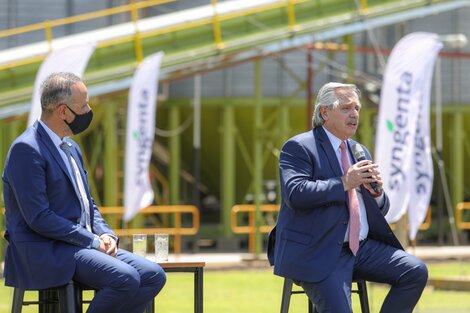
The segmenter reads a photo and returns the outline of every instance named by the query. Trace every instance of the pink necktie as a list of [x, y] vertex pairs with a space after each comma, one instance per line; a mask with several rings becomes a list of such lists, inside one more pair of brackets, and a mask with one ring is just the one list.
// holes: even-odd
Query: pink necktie
[[[353, 188], [348, 191], [350, 216], [349, 221], [349, 245], [350, 249], [355, 256], [359, 247], [359, 239], [360, 217], [359, 204], [357, 194], [355, 188]], [[349, 159], [347, 155], [346, 144], [345, 140], [340, 144], [341, 154], [341, 160], [343, 172], [346, 173], [350, 166]]]

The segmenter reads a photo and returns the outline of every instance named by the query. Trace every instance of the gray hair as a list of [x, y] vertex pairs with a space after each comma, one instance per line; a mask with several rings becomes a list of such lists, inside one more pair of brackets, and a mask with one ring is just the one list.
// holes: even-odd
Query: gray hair
[[65, 103], [66, 104], [68, 103], [72, 94], [71, 88], [75, 83], [83, 81], [79, 77], [72, 73], [66, 72], [51, 73], [44, 81], [41, 86], [41, 94], [40, 99], [42, 111], [45, 116], [50, 116], [55, 109], [61, 104]]
[[312, 120], [313, 128], [318, 127], [324, 125], [324, 120], [320, 113], [320, 107], [327, 107], [328, 109], [332, 109], [336, 107], [340, 104], [340, 100], [336, 92], [337, 89], [349, 89], [356, 93], [357, 97], [360, 98], [361, 94], [359, 89], [353, 84], [346, 84], [334, 82], [329, 82], [321, 87], [318, 93], [316, 101], [313, 115]]

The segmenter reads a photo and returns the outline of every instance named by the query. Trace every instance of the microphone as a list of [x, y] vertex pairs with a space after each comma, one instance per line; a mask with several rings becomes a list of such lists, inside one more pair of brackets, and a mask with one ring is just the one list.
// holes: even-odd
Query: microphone
[[[355, 159], [357, 163], [358, 162], [364, 160], [366, 160], [365, 152], [360, 144], [354, 144], [351, 148]], [[379, 194], [381, 191], [376, 181], [370, 183], [371, 186], [375, 192], [375, 193]]]

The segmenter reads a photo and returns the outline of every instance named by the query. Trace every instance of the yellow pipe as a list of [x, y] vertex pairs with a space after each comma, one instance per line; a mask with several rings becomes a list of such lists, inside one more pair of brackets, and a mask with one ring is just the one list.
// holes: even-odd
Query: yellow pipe
[[181, 231], [180, 233], [181, 227], [181, 213], [176, 213], [175, 216], [175, 224], [174, 229], [175, 227], [174, 243], [174, 247], [175, 251], [178, 251], [178, 254], [181, 250]]
[[463, 216], [463, 212], [470, 209], [470, 202], [461, 202], [457, 204], [455, 212], [455, 221], [456, 227], [463, 230], [464, 229], [470, 229], [470, 222], [468, 222], [464, 221]]
[[135, 32], [134, 37], [134, 41], [135, 51], [137, 63], [140, 63], [143, 59], [143, 50], [140, 36], [140, 32], [138, 28], [138, 23], [139, 19], [137, 3], [136, 3], [132, 5], [132, 7], [131, 14], [134, 25]]
[[[139, 215], [160, 214], [165, 214], [174, 213], [175, 221], [174, 227], [133, 228], [113, 229], [114, 232], [119, 236], [129, 236], [136, 233], [151, 235], [157, 233], [166, 233], [174, 236], [175, 238], [174, 250], [177, 255], [181, 252], [181, 235], [194, 235], [198, 233], [200, 226], [200, 218], [198, 208], [192, 205], [161, 205], [159, 206], [151, 206], [139, 211]], [[125, 211], [123, 207], [100, 207], [99, 210], [102, 215], [116, 215], [121, 219]], [[182, 214], [188, 214], [188, 213], [192, 215], [192, 227], [184, 227], [182, 224]]]
[[10, 63], [2, 64], [0, 66], [0, 70], [5, 70], [11, 68], [27, 65], [40, 62], [43, 60], [44, 60], [45, 56], [35, 56], [37, 57], [28, 58], [23, 60], [15, 61]]
[[44, 24], [42, 21], [41, 23], [33, 24], [25, 26], [0, 31], [0, 38], [12, 36], [29, 32], [36, 31], [44, 29]]
[[[255, 253], [255, 236], [256, 228], [255, 219], [255, 215], [256, 205], [234, 205], [231, 210], [231, 228], [234, 233], [241, 234], [248, 234], [248, 244], [250, 253]], [[280, 207], [279, 205], [275, 204], [264, 204], [260, 206], [260, 212], [278, 212]], [[239, 226], [237, 217], [239, 213], [248, 213], [248, 226]], [[268, 233], [275, 225], [261, 225], [258, 230], [263, 233]]]
[[255, 211], [253, 210], [248, 213], [249, 217], [249, 225], [250, 229], [249, 238], [249, 243], [248, 245], [250, 253], [255, 253], [255, 249], [256, 241], [255, 243], [256, 237], [256, 228]]
[[[154, 1], [139, 2], [122, 6], [74, 16], [51, 21], [51, 27], [60, 26], [88, 20], [132, 11], [132, 7], [135, 6], [139, 9], [143, 8], [176, 1], [177, 0], [152, 0]], [[276, 4], [272, 4], [252, 9], [248, 9], [235, 13], [230, 13], [222, 15], [218, 15], [218, 21], [226, 20], [245, 15], [254, 14], [283, 7], [287, 5], [283, 3], [278, 3]], [[0, 31], [0, 37], [6, 37], [39, 30], [44, 29], [44, 23], [34, 24]], [[289, 0], [295, 4], [304, 2], [307, 0]], [[212, 20], [208, 20], [201, 24], [208, 24]], [[183, 29], [192, 27], [184, 27]]]
[[[175, 213], [175, 223], [174, 227], [167, 227], [165, 228], [161, 227], [155, 228], [113, 229], [117, 236], [130, 236], [134, 234], [143, 234], [152, 235], [158, 233], [166, 233], [175, 236], [175, 243], [174, 250], [177, 255], [181, 252], [181, 236], [186, 235], [194, 235], [198, 233], [200, 226], [200, 220], [198, 208], [191, 205], [177, 205], [173, 206], [150, 206], [140, 211], [139, 214], [152, 214], [159, 213], [163, 214], [170, 213]], [[124, 207], [100, 207], [99, 210], [104, 215], [118, 215], [122, 218], [124, 211]], [[193, 227], [183, 227], [182, 222], [182, 213], [191, 213], [193, 220]], [[0, 209], [0, 214], [5, 214], [5, 208]], [[4, 225], [0, 225], [0, 231], [4, 231]]]
[[48, 48], [49, 52], [52, 51], [52, 43], [53, 37], [51, 24], [49, 20], [46, 20], [44, 23], [44, 28], [46, 40], [48, 44]]
[[214, 35], [215, 43], [217, 49], [222, 49], [224, 46], [222, 42], [222, 38], [220, 25], [218, 15], [219, 17], [217, 10], [217, 0], [211, 0], [212, 9], [213, 11], [213, 15], [212, 26]]
[[[179, 31], [189, 29], [200, 26], [208, 25], [213, 23], [213, 18], [208, 18], [195, 21], [189, 22], [179, 25], [171, 26], [166, 28], [147, 32], [141, 35], [143, 38]], [[218, 21], [224, 21], [232, 19], [238, 17], [243, 16], [260, 13], [266, 11], [277, 9], [287, 6], [285, 3], [275, 3], [252, 9], [247, 9], [239, 12], [233, 13], [229, 13], [222, 15], [218, 15]], [[290, 0], [296, 3], [306, 2], [306, 0]]]
[[[141, 39], [157, 35], [188, 29], [213, 23], [213, 18], [209, 18], [198, 21], [190, 22], [154, 31], [150, 31], [145, 33], [139, 33], [138, 38], [134, 35], [102, 42], [96, 45], [101, 48], [136, 40], [136, 60], [143, 59], [143, 50], [141, 46]], [[60, 26], [74, 22], [84, 21], [88, 19], [107, 16], [124, 12], [131, 11], [132, 7], [142, 8], [164, 3], [173, 2], [177, 0], [152, 0], [154, 1], [140, 2], [123, 6], [75, 16], [52, 21], [50, 21], [50, 27]], [[229, 20], [237, 17], [249, 15], [285, 7], [287, 2], [272, 4], [252, 9], [247, 9], [240, 12], [217, 15], [218, 24], [222, 21]], [[4, 31], [0, 31], [0, 38], [38, 30], [45, 29], [44, 23], [32, 24], [34, 25], [25, 26]], [[0, 65], [0, 70], [33, 63], [43, 60], [45, 56], [39, 56], [6, 64]], [[217, 49], [224, 46], [220, 35], [220, 40], [216, 39]], [[289, 3], [296, 4], [304, 2], [307, 0], [289, 0]]]
[[88, 13], [68, 17], [55, 20], [52, 23], [53, 26], [61, 26], [74, 23], [81, 22], [89, 20], [127, 12], [131, 12], [135, 9], [140, 9], [148, 7], [176, 1], [177, 0], [155, 0], [149, 1], [137, 2], [113, 8], [106, 9]]
[[361, 6], [360, 10], [362, 15], [363, 13], [365, 16], [368, 12], [367, 0], [361, 0], [360, 2]]
[[[134, 6], [135, 6], [139, 9], [171, 2], [175, 2], [177, 0], [151, 0], [153, 1], [138, 2], [134, 4], [130, 4], [108, 9], [101, 10], [97, 11], [74, 16], [58, 19], [50, 21], [52, 27], [61, 26], [74, 23], [86, 21], [92, 19], [123, 13], [131, 11]], [[0, 38], [5, 37], [16, 35], [28, 32], [36, 31], [44, 29], [44, 23], [39, 23], [0, 31]]]
[[293, 32], [295, 29], [296, 22], [295, 11], [295, 0], [288, 0], [288, 17], [289, 27]]
[[[425, 219], [422, 223], [419, 228], [419, 230], [423, 230], [421, 231], [427, 230], [430, 228], [432, 217], [432, 211], [430, 206], [429, 206], [427, 211]], [[395, 223], [393, 223], [389, 225], [392, 230], [395, 230]], [[407, 224], [407, 230], [409, 227], [408, 226]]]

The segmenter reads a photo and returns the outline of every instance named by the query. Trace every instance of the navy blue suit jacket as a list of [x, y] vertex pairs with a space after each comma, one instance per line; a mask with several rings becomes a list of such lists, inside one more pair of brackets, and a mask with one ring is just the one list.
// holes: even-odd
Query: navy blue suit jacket
[[75, 191], [71, 176], [59, 152], [41, 124], [36, 122], [14, 141], [7, 156], [3, 177], [6, 218], [6, 230], [5, 237], [8, 243], [5, 259], [5, 285], [28, 289], [39, 289], [62, 285], [71, 280], [75, 270], [74, 252], [83, 248], [90, 248], [95, 234], [100, 235], [104, 233], [114, 234], [101, 216], [90, 194], [80, 149], [76, 143], [72, 141], [71, 153], [77, 163], [84, 181], [89, 202], [93, 234], [79, 224], [81, 213], [81, 206]]
[[[269, 250], [270, 260], [274, 265], [274, 274], [293, 279], [311, 282], [317, 282], [327, 277], [335, 267], [336, 261], [341, 251], [347, 228], [349, 217], [347, 192], [345, 192], [341, 179], [342, 171], [336, 155], [326, 133], [322, 127], [318, 127], [313, 130], [296, 136], [290, 139], [284, 144], [280, 156], [280, 177], [282, 201], [276, 227], [271, 233]], [[383, 207], [379, 208], [376, 201], [362, 185], [361, 191], [366, 208], [369, 227], [369, 238], [385, 242], [399, 249], [403, 249], [384, 218], [384, 214], [388, 211], [389, 201], [386, 195]], [[367, 158], [371, 159], [369, 152], [364, 148]], [[349, 140], [350, 146], [356, 142]]]

